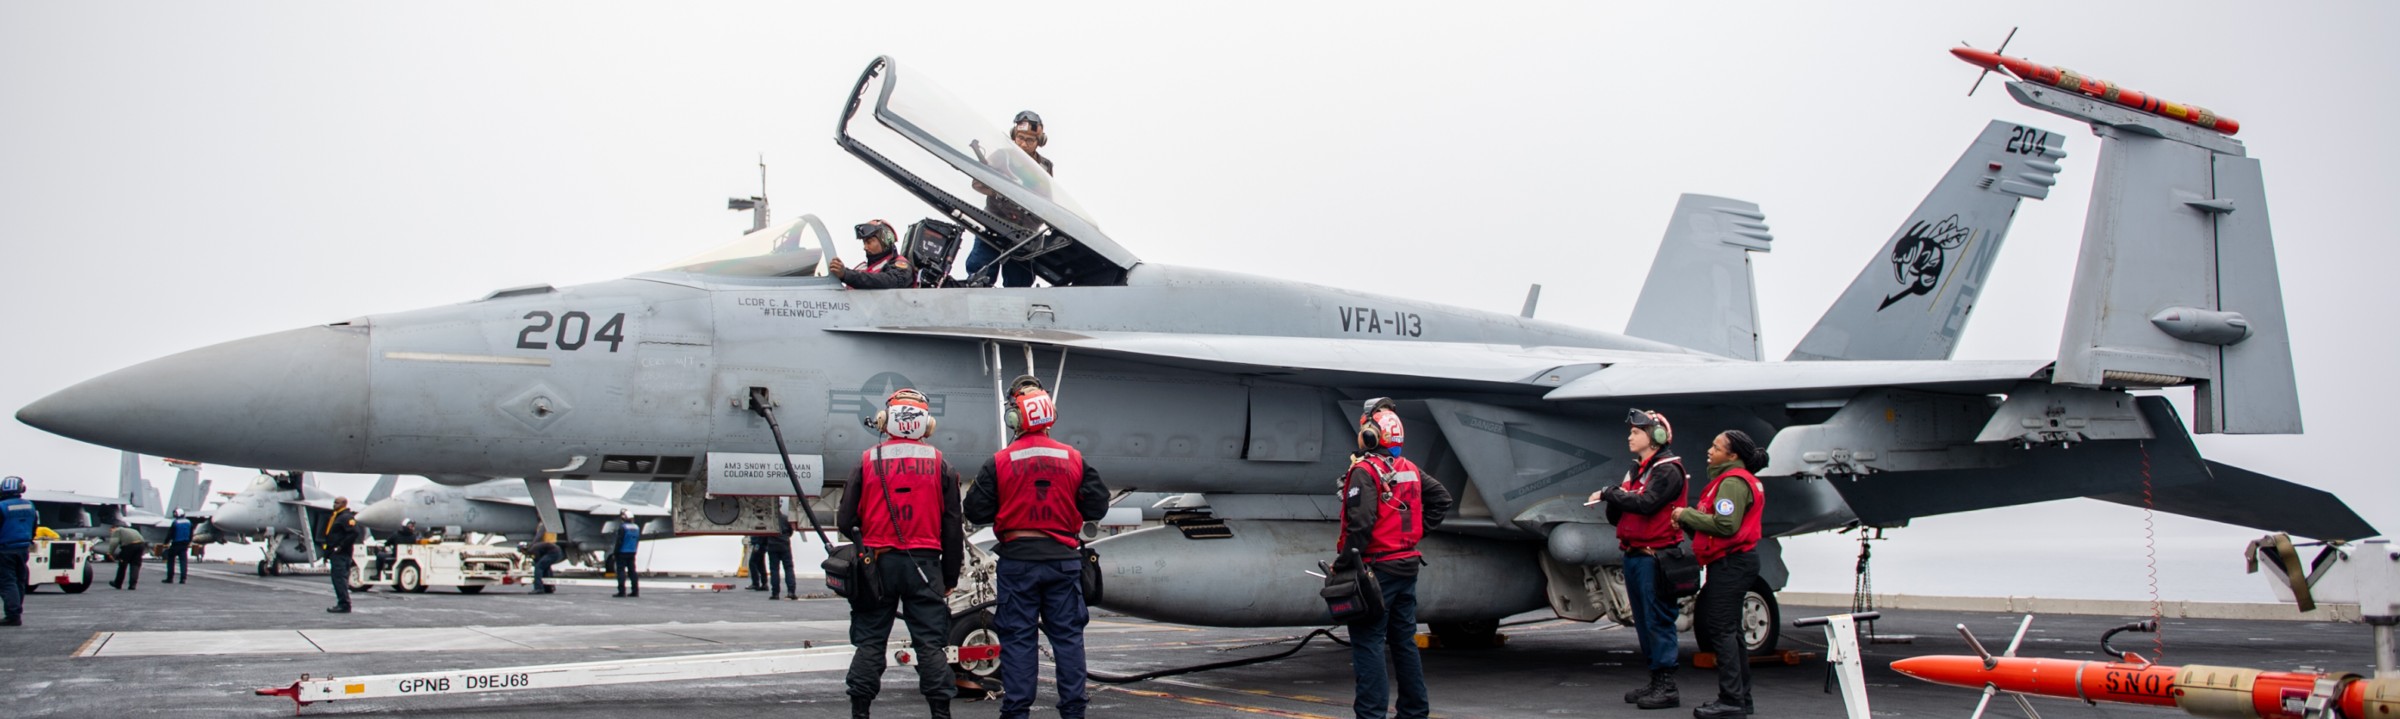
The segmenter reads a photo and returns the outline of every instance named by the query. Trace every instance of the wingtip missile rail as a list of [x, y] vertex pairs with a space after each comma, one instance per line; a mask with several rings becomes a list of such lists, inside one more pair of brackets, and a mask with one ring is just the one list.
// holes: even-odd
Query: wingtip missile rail
[[2022, 59], [1961, 46], [1950, 51], [1955, 57], [1989, 71], [2002, 72], [2024, 81], [2066, 89], [2113, 104], [2175, 120], [2230, 136], [2239, 132], [2240, 122], [2201, 107], [2174, 102], [2063, 68], [2038, 64]]

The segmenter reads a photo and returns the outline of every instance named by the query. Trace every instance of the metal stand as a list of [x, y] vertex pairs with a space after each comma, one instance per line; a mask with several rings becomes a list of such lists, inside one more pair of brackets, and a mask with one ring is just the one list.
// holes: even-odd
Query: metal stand
[[1863, 658], [1860, 653], [1857, 628], [1858, 624], [1875, 620], [1880, 616], [1879, 612], [1859, 612], [1855, 613], [1798, 619], [1793, 623], [1795, 627], [1823, 626], [1826, 637], [1829, 682], [1838, 681], [1849, 719], [1872, 719], [1863, 673]]

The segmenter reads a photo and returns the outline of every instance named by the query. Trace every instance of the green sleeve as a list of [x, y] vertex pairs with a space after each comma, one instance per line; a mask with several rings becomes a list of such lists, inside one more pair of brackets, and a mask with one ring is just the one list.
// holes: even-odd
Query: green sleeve
[[1739, 530], [1742, 519], [1746, 514], [1752, 498], [1748, 484], [1736, 476], [1729, 475], [1720, 479], [1716, 492], [1716, 500], [1731, 502], [1731, 514], [1716, 514], [1713, 507], [1696, 508], [1693, 512], [1676, 514], [1676, 522], [1691, 530], [1719, 537], [1731, 537]]

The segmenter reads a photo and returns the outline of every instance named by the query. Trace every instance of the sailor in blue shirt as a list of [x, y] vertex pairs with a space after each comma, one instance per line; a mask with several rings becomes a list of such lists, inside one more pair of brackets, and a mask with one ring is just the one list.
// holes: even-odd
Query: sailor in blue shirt
[[609, 569], [616, 574], [618, 590], [614, 597], [639, 597], [639, 585], [635, 559], [640, 539], [641, 528], [629, 509], [622, 509], [620, 513], [612, 553], [609, 559]]

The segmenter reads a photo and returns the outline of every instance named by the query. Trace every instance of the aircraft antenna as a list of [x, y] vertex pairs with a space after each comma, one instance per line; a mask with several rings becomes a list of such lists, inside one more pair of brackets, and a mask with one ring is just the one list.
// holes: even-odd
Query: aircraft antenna
[[753, 231], [763, 229], [771, 223], [771, 214], [767, 197], [767, 167], [761, 151], [758, 156], [758, 163], [761, 179], [761, 191], [758, 196], [759, 200], [754, 221]]
[[[2013, 27], [1996, 50], [1993, 50], [1994, 54], [2004, 54], [2006, 47], [2020, 27]], [[1980, 72], [1975, 82], [1971, 87], [1969, 94], [1970, 98], [1979, 87], [1981, 81], [1992, 71], [1988, 68]], [[1962, 41], [1961, 45], [1972, 48], [1972, 45]]]

